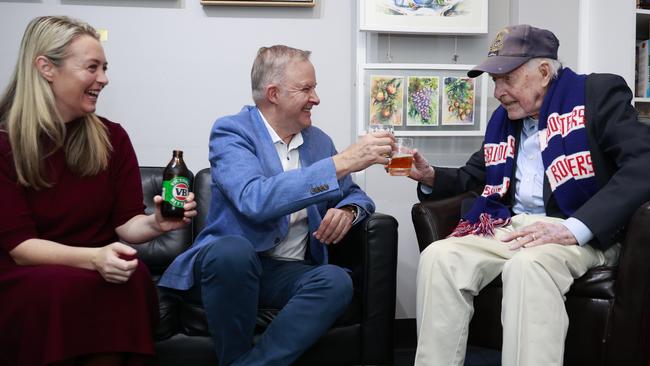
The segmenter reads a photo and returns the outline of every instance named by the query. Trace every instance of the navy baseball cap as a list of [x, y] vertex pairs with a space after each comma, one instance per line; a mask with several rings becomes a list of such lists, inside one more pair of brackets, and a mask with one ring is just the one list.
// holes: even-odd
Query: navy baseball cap
[[471, 78], [475, 78], [485, 72], [492, 74], [505, 74], [517, 68], [527, 61], [533, 58], [548, 58], [557, 60], [557, 53], [559, 45], [559, 41], [553, 33], [547, 30], [534, 27], [525, 24], [510, 26], [502, 29], [496, 36], [490, 47], [487, 59], [466, 73]]

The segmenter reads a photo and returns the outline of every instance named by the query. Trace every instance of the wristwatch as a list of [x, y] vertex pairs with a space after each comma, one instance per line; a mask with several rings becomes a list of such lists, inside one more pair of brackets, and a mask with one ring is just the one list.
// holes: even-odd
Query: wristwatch
[[353, 205], [345, 205], [339, 208], [349, 212], [352, 213], [353, 217], [352, 223], [353, 221], [353, 224], [356, 220], [358, 216], [358, 210], [357, 206]]

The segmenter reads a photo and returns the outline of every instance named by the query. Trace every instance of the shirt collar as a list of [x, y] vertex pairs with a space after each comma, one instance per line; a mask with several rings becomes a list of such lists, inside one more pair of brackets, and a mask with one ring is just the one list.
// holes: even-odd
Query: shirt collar
[[[276, 132], [273, 128], [268, 122], [260, 110], [258, 108], [258, 111], [262, 120], [263, 121], [272, 140], [273, 144], [284, 144], [281, 138]], [[291, 141], [290, 141], [288, 149], [297, 148], [303, 144], [303, 137], [300, 131], [294, 135]]]
[[523, 121], [523, 129], [524, 133], [528, 136], [533, 134], [533, 133], [537, 132], [538, 120], [530, 117], [526, 117]]

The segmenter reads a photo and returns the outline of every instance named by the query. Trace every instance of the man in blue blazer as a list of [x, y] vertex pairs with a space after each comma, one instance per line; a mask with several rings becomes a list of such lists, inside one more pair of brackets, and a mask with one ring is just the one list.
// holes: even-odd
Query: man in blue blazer
[[[212, 199], [206, 226], [190, 249], [177, 258], [162, 277], [159, 285], [200, 294], [220, 363], [224, 365], [289, 365], [326, 332], [346, 308], [352, 297], [352, 280], [343, 268], [328, 264], [326, 245], [334, 245], [342, 239], [353, 225], [374, 211], [374, 203], [351, 179], [349, 174], [377, 163], [386, 165], [393, 140], [387, 132], [368, 135], [338, 154], [331, 139], [318, 128], [311, 126], [311, 109], [320, 102], [315, 90], [316, 82], [314, 67], [309, 60], [310, 52], [282, 46], [260, 48], [251, 72], [254, 106], [246, 106], [236, 115], [218, 119], [212, 128], [210, 140], [210, 155], [212, 182]], [[282, 309], [257, 342], [252, 344], [258, 306]]]

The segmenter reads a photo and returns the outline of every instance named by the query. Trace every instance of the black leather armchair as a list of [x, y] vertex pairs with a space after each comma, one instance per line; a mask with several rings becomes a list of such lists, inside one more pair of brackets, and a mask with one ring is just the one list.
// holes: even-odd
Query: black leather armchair
[[[636, 366], [647, 365], [648, 360], [650, 303], [650, 201], [638, 209], [630, 221], [624, 241], [618, 267], [599, 267], [592, 269], [575, 281], [566, 297], [566, 306], [569, 317], [569, 327], [565, 345], [564, 365]], [[461, 201], [476, 194], [468, 192], [462, 195], [438, 201], [426, 201], [413, 205], [412, 218], [421, 252], [434, 241], [447, 236], [459, 221]], [[502, 330], [500, 319], [502, 290], [499, 276], [474, 299], [475, 312], [470, 325], [468, 341], [470, 345], [501, 350]]]
[[[395, 307], [397, 252], [397, 222], [393, 217], [376, 213], [354, 227], [342, 243], [330, 247], [330, 262], [351, 269], [355, 291], [353, 300], [348, 310], [326, 334], [296, 362], [300, 365], [391, 365], [393, 357], [393, 326]], [[202, 307], [185, 298], [183, 292], [158, 287], [161, 319], [157, 330], [156, 339], [157, 358], [160, 365], [218, 365]], [[184, 230], [168, 233], [148, 243], [136, 246], [140, 257], [148, 266], [153, 278], [156, 282], [173, 259], [191, 245], [193, 240], [204, 226], [211, 196], [210, 186], [211, 180], [209, 169], [203, 169], [194, 177], [193, 188], [196, 198], [198, 215], [193, 221], [193, 225]], [[142, 167], [141, 172], [147, 214], [153, 211], [153, 196], [160, 193], [163, 167]], [[277, 309], [259, 309], [256, 331], [261, 333], [277, 314]]]

